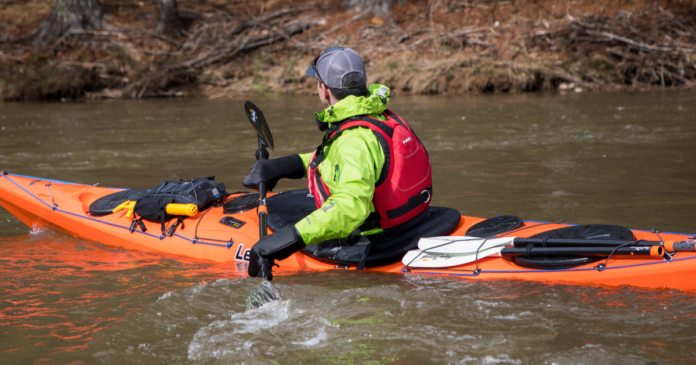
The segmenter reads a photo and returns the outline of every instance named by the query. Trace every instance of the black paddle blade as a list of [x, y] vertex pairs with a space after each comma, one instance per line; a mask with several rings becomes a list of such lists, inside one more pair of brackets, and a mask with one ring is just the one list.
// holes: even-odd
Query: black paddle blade
[[272, 150], [274, 150], [274, 144], [272, 135], [265, 118], [263, 114], [259, 108], [255, 106], [252, 102], [246, 100], [245, 105], [245, 112], [247, 117], [254, 128], [257, 132], [259, 139], [259, 149], [264, 149], [261, 147], [268, 147]]
[[247, 306], [247, 310], [256, 309], [269, 302], [280, 299], [280, 295], [277, 289], [272, 285], [270, 281], [264, 279], [261, 284], [255, 287], [250, 291], [246, 302]]

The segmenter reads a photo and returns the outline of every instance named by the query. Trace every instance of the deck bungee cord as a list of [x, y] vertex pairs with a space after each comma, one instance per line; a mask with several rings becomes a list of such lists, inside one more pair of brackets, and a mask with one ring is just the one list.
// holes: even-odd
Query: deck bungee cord
[[[76, 213], [60, 209], [54, 201], [55, 208], [20, 185], [8, 177], [9, 173], [3, 170], [2, 176], [29, 195], [49, 208], [53, 211], [62, 213], [100, 223], [110, 226], [124, 229], [130, 231], [130, 233], [136, 232], [147, 236], [162, 239], [160, 236], [142, 231], [132, 230], [132, 224], [129, 226], [125, 226], [105, 221], [85, 215], [81, 215]], [[175, 233], [169, 237], [174, 236], [194, 244], [200, 244], [230, 248], [234, 243], [233, 239], [226, 241], [203, 238], [195, 237], [192, 239]], [[77, 184], [53, 180], [52, 184], [79, 185], [83, 185], [85, 184]], [[222, 242], [226, 242], [226, 244], [221, 244], [201, 241], [201, 239]], [[200, 223], [203, 217], [201, 217], [198, 222]], [[92, 185], [85, 185], [86, 186], [94, 186]]]

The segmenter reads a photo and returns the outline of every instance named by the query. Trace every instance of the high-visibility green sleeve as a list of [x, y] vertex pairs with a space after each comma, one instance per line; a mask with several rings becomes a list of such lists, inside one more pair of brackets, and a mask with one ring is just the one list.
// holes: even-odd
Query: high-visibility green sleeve
[[341, 136], [325, 149], [325, 158], [319, 167], [319, 171], [325, 183], [332, 194], [320, 208], [298, 222], [295, 226], [306, 244], [313, 244], [327, 240], [346, 237], [363, 223], [368, 216], [375, 209], [372, 202], [376, 182], [380, 175], [385, 160], [384, 155], [377, 139], [369, 128], [359, 127], [344, 131]]
[[302, 160], [305, 167], [305, 178], [307, 175], [307, 168], [309, 164], [312, 154], [313, 156], [313, 151], [312, 153], [298, 154]]

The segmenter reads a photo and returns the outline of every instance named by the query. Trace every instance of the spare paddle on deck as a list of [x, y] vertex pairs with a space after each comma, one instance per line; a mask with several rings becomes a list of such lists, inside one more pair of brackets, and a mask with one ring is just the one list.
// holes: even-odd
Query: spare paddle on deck
[[[268, 159], [269, 154], [266, 148], [274, 149], [274, 145], [272, 135], [264, 116], [260, 109], [248, 100], [244, 104], [245, 110], [245, 114], [256, 131], [258, 138], [258, 149], [255, 154], [256, 160]], [[277, 291], [270, 282], [264, 280], [262, 283], [250, 291], [247, 300], [247, 305], [248, 309], [258, 308], [264, 304], [274, 300], [280, 299]], [[267, 235], [267, 226], [266, 185], [266, 181], [259, 182], [259, 203], [258, 207], [259, 227], [259, 240]]]
[[[491, 255], [500, 254], [506, 256], [600, 256], [625, 255], [638, 258], [657, 257], [662, 257], [665, 248], [670, 252], [673, 246], [682, 247], [686, 250], [696, 250], [696, 245], [664, 243], [655, 241], [628, 241], [606, 240], [568, 239], [547, 239], [507, 237], [486, 239], [465, 236], [463, 237], [444, 237], [422, 238], [418, 243], [419, 250], [409, 251], [402, 260], [403, 265], [414, 267], [429, 268], [450, 267], [466, 264]], [[513, 244], [515, 248], [503, 248]]]

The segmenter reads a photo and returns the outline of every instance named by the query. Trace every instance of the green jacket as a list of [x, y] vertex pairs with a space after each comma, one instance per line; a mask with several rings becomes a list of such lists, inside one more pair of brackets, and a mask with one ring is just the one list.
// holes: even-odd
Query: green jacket
[[[321, 207], [297, 223], [295, 227], [307, 245], [318, 243], [327, 240], [346, 237], [364, 222], [370, 213], [375, 211], [373, 200], [375, 185], [381, 173], [385, 160], [385, 156], [381, 146], [371, 129], [364, 127], [355, 127], [345, 131], [335, 140], [324, 148], [325, 158], [318, 168], [324, 182], [332, 194]], [[367, 115], [382, 120], [387, 120], [382, 114], [387, 108], [390, 91], [385, 86], [374, 84], [368, 87], [370, 96], [366, 97], [349, 96], [321, 112], [314, 115], [320, 120], [332, 124], [356, 115]], [[306, 168], [313, 153], [300, 154]], [[377, 228], [361, 234], [367, 235], [381, 233], [381, 229]]]

